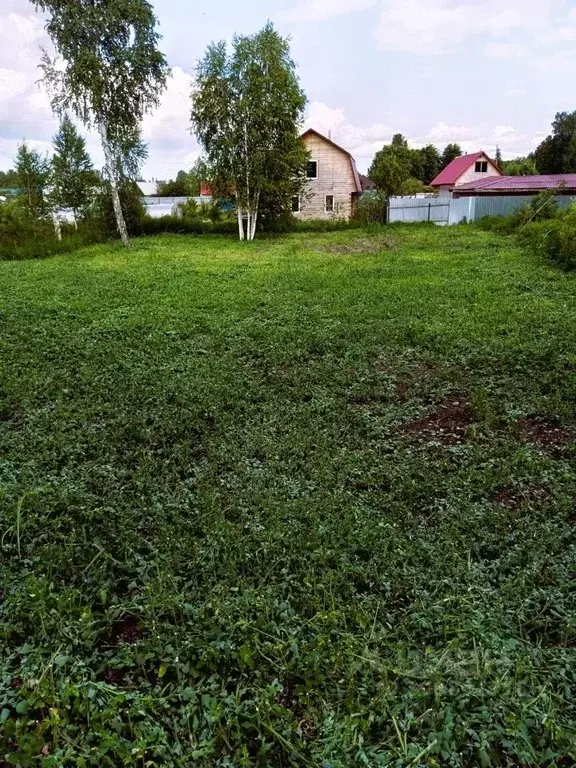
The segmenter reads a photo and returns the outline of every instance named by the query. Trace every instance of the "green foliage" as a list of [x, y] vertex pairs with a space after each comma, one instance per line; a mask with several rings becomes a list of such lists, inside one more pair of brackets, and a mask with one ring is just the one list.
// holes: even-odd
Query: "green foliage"
[[44, 81], [50, 95], [53, 109], [60, 115], [69, 110], [87, 126], [97, 128], [102, 142], [107, 180], [111, 182], [111, 193], [116, 203], [115, 212], [118, 230], [125, 245], [130, 245], [116, 185], [136, 177], [136, 170], [146, 151], [140, 140], [140, 127], [143, 116], [157, 106], [170, 69], [165, 58], [158, 48], [159, 37], [152, 5], [145, 0], [79, 0], [32, 0], [34, 6], [49, 14], [46, 28], [60, 62], [51, 60], [46, 52], [43, 58]]
[[237, 231], [237, 226], [235, 221], [229, 218], [218, 221], [214, 221], [208, 218], [202, 218], [198, 216], [187, 217], [177, 216], [167, 216], [156, 218], [146, 216], [142, 224], [141, 234], [146, 235], [172, 234], [189, 235], [234, 235]]
[[15, 171], [18, 182], [18, 186], [22, 193], [18, 201], [31, 219], [40, 220], [46, 218], [50, 212], [50, 206], [46, 194], [50, 173], [50, 165], [48, 159], [41, 156], [38, 150], [29, 147], [25, 141], [19, 145], [15, 161]]
[[167, 182], [160, 182], [158, 185], [158, 196], [172, 197], [187, 196], [196, 197], [200, 196], [202, 182], [206, 180], [206, 169], [205, 164], [200, 158], [189, 172], [182, 170], [179, 171], [175, 180], [171, 180]]
[[[140, 190], [134, 182], [124, 181], [119, 186], [118, 190], [129, 235], [136, 236], [143, 233], [145, 219], [147, 218]], [[103, 192], [97, 196], [93, 208], [90, 213], [91, 218], [95, 226], [101, 229], [107, 238], [118, 236], [117, 223], [113, 206], [112, 197], [109, 185], [105, 183]]]
[[[247, 216], [247, 239], [253, 239], [260, 202], [268, 198], [268, 207], [280, 200], [283, 211], [290, 212], [292, 197], [300, 193], [305, 185], [306, 152], [299, 137], [299, 126], [302, 121], [306, 100], [297, 78], [295, 65], [290, 56], [289, 42], [278, 34], [269, 22], [258, 34], [250, 36], [235, 36], [231, 55], [227, 53], [226, 42], [212, 43], [198, 66], [191, 118], [197, 137], [204, 150], [211, 170], [210, 181], [218, 196], [226, 196], [233, 187], [238, 208]], [[241, 226], [239, 235], [243, 239], [245, 231]]]
[[18, 188], [19, 181], [18, 179], [18, 175], [15, 170], [9, 170], [7, 171], [0, 171], [0, 189], [9, 189]]
[[58, 132], [54, 138], [54, 154], [52, 159], [50, 180], [52, 185], [51, 198], [55, 207], [71, 209], [77, 219], [85, 217], [94, 196], [94, 189], [101, 181], [99, 176], [95, 171], [87, 151], [84, 138], [80, 135], [69, 116], [65, 113]]
[[[0, 755], [8, 766], [214, 768], [373, 768], [558, 767], [576, 761], [576, 683], [574, 674], [575, 448], [567, 431], [574, 426], [576, 323], [576, 282], [518, 248], [513, 241], [467, 227], [412, 226], [266, 239], [249, 253], [230, 238], [159, 237], [136, 240], [130, 254], [111, 243], [40, 263], [0, 264], [2, 374], [0, 392], [0, 579], [3, 591], [0, 615]], [[556, 427], [550, 445], [525, 432], [527, 417], [536, 414]], [[462, 405], [460, 441], [449, 442], [454, 426], [441, 410], [454, 401]]]
[[163, 197], [184, 197], [190, 195], [190, 186], [187, 180], [181, 179], [177, 180], [170, 180], [166, 182], [159, 182], [157, 192], [158, 196]]
[[368, 172], [369, 176], [376, 185], [378, 190], [387, 197], [403, 193], [404, 185], [408, 182], [411, 172], [411, 163], [410, 152], [406, 147], [395, 145], [387, 145], [376, 154]]
[[569, 271], [576, 269], [576, 208], [574, 204], [568, 211], [550, 218], [538, 220], [528, 224], [518, 231], [518, 238], [520, 243], [538, 255], [555, 263], [563, 269]]
[[552, 133], [539, 145], [534, 154], [534, 160], [540, 174], [551, 174], [576, 173], [576, 112], [565, 112], [557, 114], [552, 126]]
[[522, 157], [503, 162], [502, 170], [504, 175], [513, 176], [526, 176], [537, 175], [538, 171], [533, 156], [526, 157]]
[[103, 238], [100, 231], [92, 225], [84, 224], [77, 229], [63, 224], [62, 231], [62, 239], [57, 239], [53, 222], [49, 219], [36, 219], [30, 216], [26, 208], [22, 206], [20, 200], [11, 200], [0, 205], [0, 261], [44, 258], [58, 254], [72, 252], [88, 244], [97, 242]]
[[378, 192], [366, 192], [361, 196], [356, 205], [354, 215], [354, 219], [361, 224], [386, 223], [387, 219], [387, 200], [386, 196]]
[[440, 170], [444, 170], [452, 161], [459, 157], [463, 154], [462, 150], [459, 144], [451, 143], [446, 146], [441, 156], [440, 163]]
[[420, 161], [422, 169], [422, 175], [419, 175], [412, 173], [412, 175], [421, 180], [424, 184], [429, 185], [440, 172], [441, 157], [438, 151], [434, 145], [428, 145], [420, 150], [416, 150], [420, 156]]

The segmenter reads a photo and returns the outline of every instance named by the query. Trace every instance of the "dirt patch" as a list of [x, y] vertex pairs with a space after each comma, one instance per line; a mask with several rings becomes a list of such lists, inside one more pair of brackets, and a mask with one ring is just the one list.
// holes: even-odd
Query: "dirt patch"
[[547, 500], [549, 496], [548, 492], [542, 488], [535, 487], [526, 489], [508, 488], [504, 488], [495, 496], [495, 502], [508, 509], [517, 509], [525, 504], [537, 505], [541, 504]]
[[472, 407], [465, 396], [453, 395], [438, 407], [435, 412], [424, 418], [405, 424], [401, 429], [401, 433], [423, 442], [436, 443], [447, 446], [461, 445], [466, 442], [469, 429], [474, 420], [474, 415]]
[[106, 683], [113, 685], [120, 685], [125, 683], [125, 679], [129, 672], [129, 670], [125, 668], [121, 669], [115, 669], [107, 668], [104, 672], [103, 676]]
[[521, 439], [525, 442], [536, 445], [546, 452], [552, 452], [576, 441], [576, 434], [572, 431], [562, 427], [552, 422], [541, 416], [529, 416], [517, 422], [516, 427]]
[[297, 692], [297, 681], [293, 678], [288, 678], [283, 684], [283, 689], [278, 696], [278, 703], [285, 709], [291, 712], [297, 721], [303, 738], [307, 740], [313, 740], [317, 734], [317, 728], [314, 722], [306, 716]]
[[364, 237], [359, 237], [350, 242], [319, 245], [315, 243], [306, 244], [316, 252], [325, 253], [330, 253], [340, 255], [372, 254], [394, 249], [396, 246], [395, 242], [389, 237], [376, 237], [372, 238]]
[[135, 644], [142, 639], [145, 633], [141, 626], [140, 621], [137, 616], [131, 615], [124, 616], [115, 623], [111, 635], [111, 641], [115, 644]]

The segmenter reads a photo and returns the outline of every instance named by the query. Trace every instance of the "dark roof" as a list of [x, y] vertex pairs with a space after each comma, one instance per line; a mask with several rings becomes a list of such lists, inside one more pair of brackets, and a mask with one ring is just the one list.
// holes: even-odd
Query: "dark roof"
[[512, 194], [531, 193], [562, 188], [566, 191], [576, 191], [576, 174], [559, 174], [557, 175], [520, 176], [495, 176], [482, 179], [458, 186], [453, 192], [459, 196], [472, 193], [483, 194], [499, 193], [504, 194]]
[[329, 138], [320, 133], [314, 129], [307, 129], [301, 136], [302, 139], [311, 134], [315, 135], [331, 145], [348, 156], [350, 160], [357, 192], [361, 193], [363, 190], [359, 174], [356, 165], [356, 163], [351, 153], [346, 150], [334, 142]]
[[484, 158], [489, 161], [492, 162], [486, 153], [482, 151], [470, 155], [466, 155], [459, 157], [454, 160], [431, 182], [431, 186], [438, 186], [455, 185], [459, 178], [469, 169], [471, 165], [477, 162], [480, 158]]
[[377, 189], [376, 185], [367, 175], [359, 174], [361, 185], [363, 191], [371, 191]]

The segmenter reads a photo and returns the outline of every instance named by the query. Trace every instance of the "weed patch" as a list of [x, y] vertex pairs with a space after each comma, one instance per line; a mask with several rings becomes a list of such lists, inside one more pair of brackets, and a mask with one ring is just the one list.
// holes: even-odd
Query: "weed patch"
[[571, 443], [575, 415], [576, 281], [520, 249], [513, 240], [474, 227], [396, 226], [389, 229], [304, 232], [241, 244], [223, 236], [164, 235], [136, 239], [129, 251], [110, 243], [42, 261], [0, 262], [0, 766], [82, 768], [161, 766], [165, 768], [447, 768], [575, 765], [576, 759], [576, 679], [574, 674], [576, 539], [576, 465]]

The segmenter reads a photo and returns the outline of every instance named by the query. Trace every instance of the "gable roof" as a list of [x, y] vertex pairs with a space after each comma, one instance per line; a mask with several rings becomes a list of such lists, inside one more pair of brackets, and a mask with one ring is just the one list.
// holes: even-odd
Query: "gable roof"
[[345, 154], [350, 160], [357, 193], [362, 193], [363, 190], [362, 185], [355, 161], [351, 153], [346, 150], [342, 147], [338, 145], [329, 138], [323, 135], [314, 129], [310, 128], [303, 133], [300, 138], [304, 140], [308, 135], [314, 135], [329, 144], [334, 148]]
[[453, 192], [458, 196], [472, 193], [483, 194], [495, 193], [506, 194], [528, 194], [545, 190], [557, 190], [561, 193], [573, 193], [576, 189], [576, 174], [559, 174], [555, 175], [517, 176], [495, 176], [481, 179], [458, 186]]
[[484, 158], [489, 161], [492, 162], [486, 153], [482, 151], [476, 153], [459, 157], [454, 160], [431, 182], [431, 186], [440, 186], [456, 184], [457, 180], [469, 169], [471, 165], [476, 163], [480, 158]]

